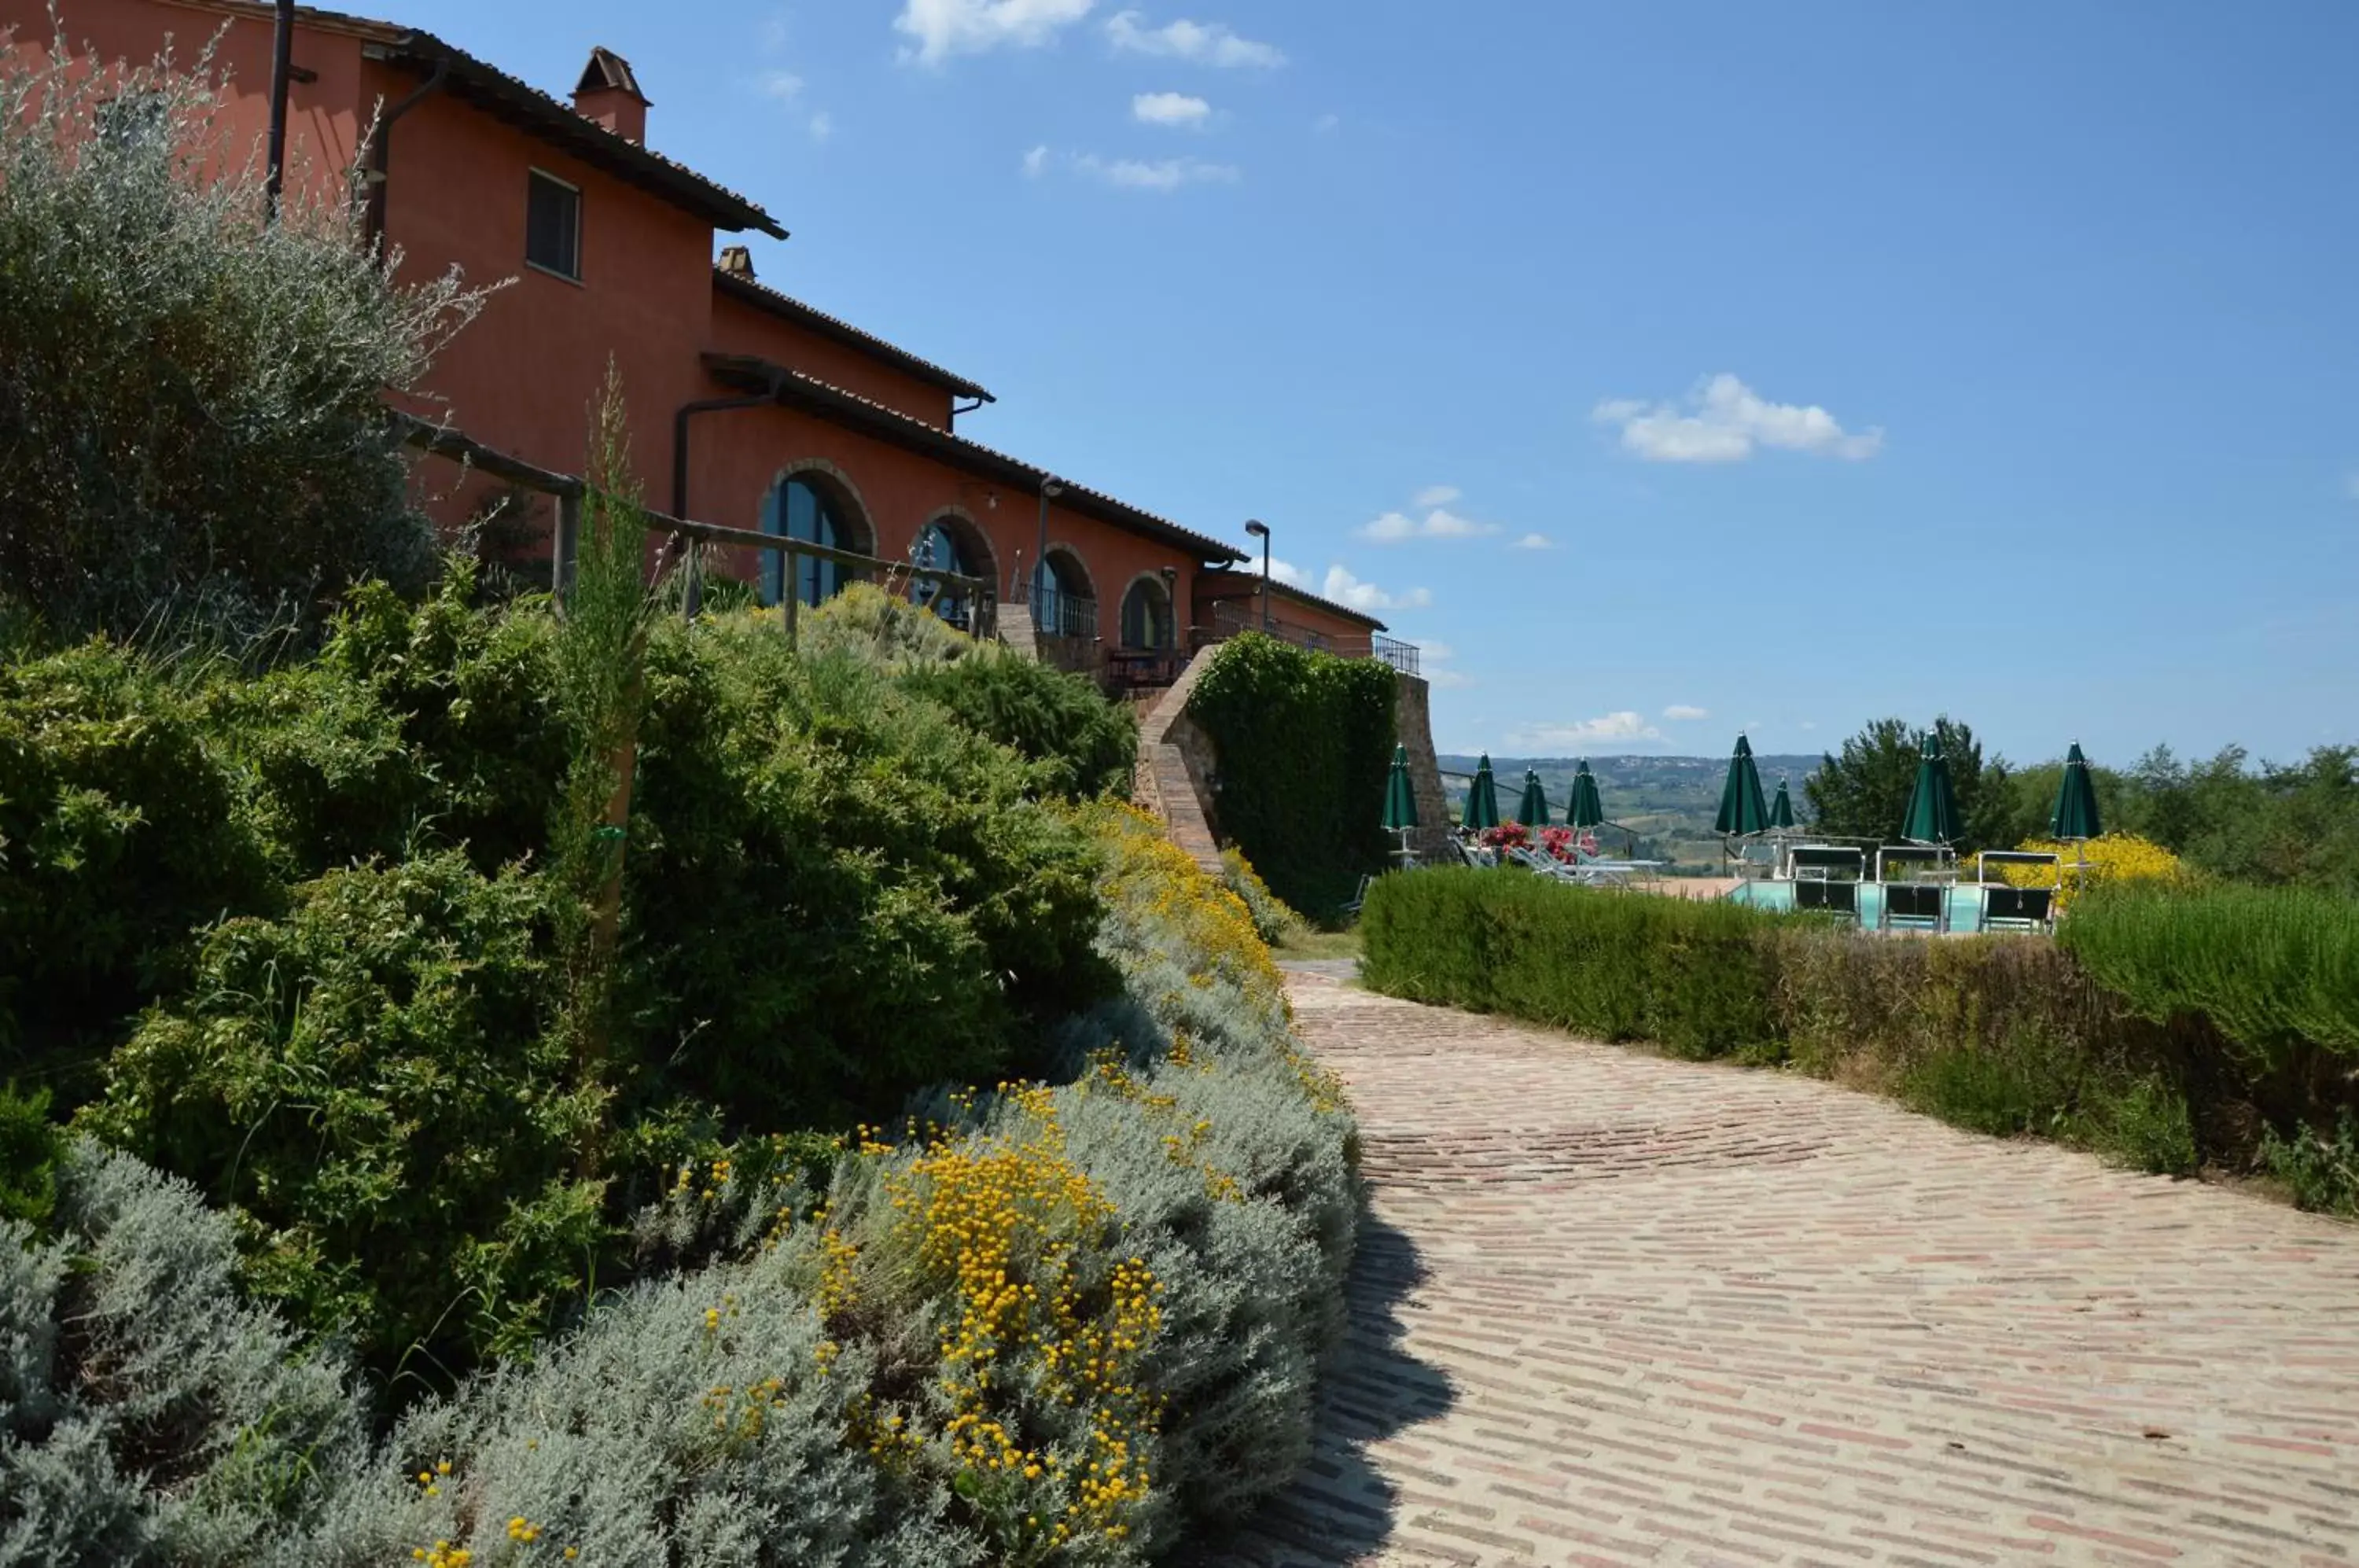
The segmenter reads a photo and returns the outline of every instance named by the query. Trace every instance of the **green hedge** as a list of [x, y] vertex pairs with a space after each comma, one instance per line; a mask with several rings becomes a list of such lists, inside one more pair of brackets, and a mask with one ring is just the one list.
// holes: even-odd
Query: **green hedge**
[[2277, 1171], [2310, 1207], [2359, 1206], [2359, 1157], [2349, 1119], [2359, 1100], [2352, 1067], [2354, 907], [2295, 893], [2093, 894], [2067, 920], [2060, 939], [1980, 937], [1908, 942], [1731, 905], [1569, 887], [1508, 871], [1448, 870], [1382, 877], [1362, 913], [1366, 983], [1393, 996], [1520, 1017], [1608, 1040], [1647, 1040], [1681, 1054], [1778, 1063], [1896, 1094], [1919, 1109], [1992, 1134], [2036, 1133], [2093, 1146], [2145, 1169], [2190, 1173], [2203, 1165]]
[[1222, 831], [1243, 849], [1271, 889], [1285, 902], [1314, 919], [1330, 919], [1354, 892], [1361, 876], [1384, 868], [1389, 840], [1380, 825], [1386, 773], [1396, 738], [1397, 675], [1375, 659], [1344, 659], [1249, 632], [1219, 647], [1194, 687], [1187, 713], [1212, 741], [1219, 761], [1216, 811]]
[[1373, 988], [1417, 1000], [1508, 1014], [1611, 1040], [1653, 1040], [1690, 1056], [1721, 1055], [1775, 1038], [1774, 980], [1760, 938], [1779, 921], [1735, 906], [1567, 888], [1527, 875], [1456, 868], [1379, 878], [1362, 910], [1363, 977]]

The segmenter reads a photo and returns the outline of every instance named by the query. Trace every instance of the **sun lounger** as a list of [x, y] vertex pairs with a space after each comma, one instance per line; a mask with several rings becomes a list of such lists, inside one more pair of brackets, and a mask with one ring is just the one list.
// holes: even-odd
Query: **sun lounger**
[[2049, 930], [2053, 912], [2053, 888], [2021, 888], [1989, 884], [1984, 887], [1980, 927], [1986, 931], [2014, 931], [2042, 933]]
[[1799, 911], [1817, 911], [1857, 920], [1859, 917], [1859, 884], [1854, 881], [1805, 879], [1793, 882], [1795, 909]]
[[1940, 884], [1888, 883], [1882, 886], [1883, 929], [1918, 928], [1939, 931], [1946, 926], [1945, 910], [1949, 888]]

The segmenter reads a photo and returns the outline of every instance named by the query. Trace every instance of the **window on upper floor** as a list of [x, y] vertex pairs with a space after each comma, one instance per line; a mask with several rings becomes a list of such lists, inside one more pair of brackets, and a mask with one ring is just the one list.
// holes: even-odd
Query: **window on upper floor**
[[578, 282], [581, 278], [581, 193], [578, 188], [535, 169], [529, 173], [526, 260], [533, 267]]

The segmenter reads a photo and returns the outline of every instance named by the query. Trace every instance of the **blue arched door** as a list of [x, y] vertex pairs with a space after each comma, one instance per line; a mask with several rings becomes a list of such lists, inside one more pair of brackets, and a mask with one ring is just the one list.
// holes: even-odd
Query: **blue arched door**
[[[950, 529], [939, 521], [927, 523], [919, 533], [912, 551], [912, 561], [919, 567], [972, 576], [986, 575]], [[932, 608], [943, 621], [964, 629], [972, 629], [973, 608], [967, 595], [934, 580], [912, 579], [909, 596], [913, 603]]]
[[[838, 549], [854, 549], [844, 517], [833, 500], [805, 476], [795, 475], [779, 482], [766, 499], [762, 516], [762, 531]], [[832, 562], [803, 556], [797, 560], [795, 593], [800, 603], [816, 607], [857, 576], [854, 570]], [[784, 554], [766, 552], [759, 588], [764, 605], [781, 604], [786, 592]]]

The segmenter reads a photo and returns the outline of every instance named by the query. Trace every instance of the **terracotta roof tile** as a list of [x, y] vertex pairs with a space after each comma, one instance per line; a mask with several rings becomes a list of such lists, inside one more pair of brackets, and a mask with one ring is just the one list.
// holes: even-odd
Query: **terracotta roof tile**
[[[1277, 596], [1306, 604], [1378, 631], [1389, 630], [1386, 623], [1364, 612], [1279, 580], [1272, 579], [1271, 588]], [[1262, 581], [1257, 572], [1223, 572], [1200, 578], [1199, 591], [1211, 588], [1216, 597], [1223, 596], [1218, 591], [1234, 583], [1247, 593], [1258, 593]]]
[[716, 287], [763, 310], [811, 329], [833, 340], [891, 363], [901, 369], [955, 394], [992, 402], [997, 400], [984, 387], [850, 323], [745, 275], [715, 268]]
[[1185, 549], [1199, 561], [1235, 561], [1246, 559], [1243, 550], [1071, 480], [948, 431], [840, 387], [754, 356], [706, 354], [707, 369], [725, 384], [750, 388], [766, 387], [775, 377], [780, 400], [843, 417], [879, 438], [962, 466], [985, 476], [1033, 489], [1052, 479], [1062, 487], [1057, 503], [1137, 534]]
[[[750, 199], [714, 182], [687, 166], [619, 135], [577, 113], [571, 104], [429, 33], [396, 23], [310, 6], [297, 6], [296, 15], [302, 24], [361, 37], [386, 61], [426, 74], [447, 64], [450, 89], [481, 108], [560, 147], [591, 164], [662, 197], [726, 230], [756, 229], [784, 240], [788, 232]], [[263, 22], [272, 21], [276, 8], [261, 0], [179, 0], [198, 9]]]

